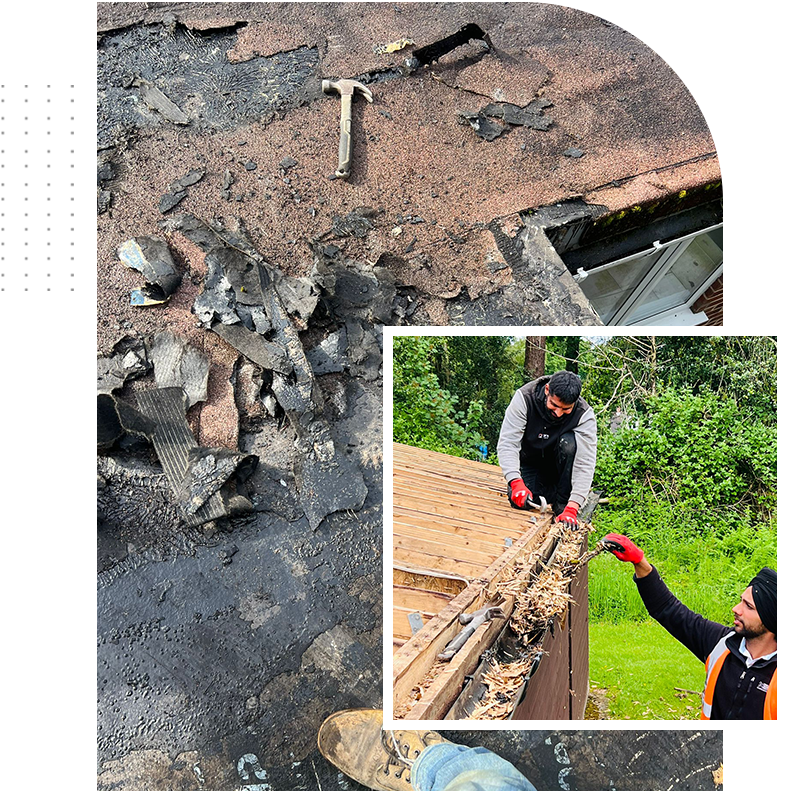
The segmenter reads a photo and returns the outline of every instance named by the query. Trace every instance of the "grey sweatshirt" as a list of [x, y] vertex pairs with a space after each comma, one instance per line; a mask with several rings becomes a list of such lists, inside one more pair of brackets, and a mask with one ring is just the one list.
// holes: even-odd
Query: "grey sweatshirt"
[[[576, 441], [576, 452], [573, 466], [571, 500], [583, 506], [592, 484], [596, 462], [597, 446], [597, 423], [593, 409], [589, 405], [574, 430]], [[507, 482], [520, 477], [520, 450], [527, 423], [527, 404], [521, 392], [516, 391], [506, 411], [501, 428], [497, 448], [498, 461]]]

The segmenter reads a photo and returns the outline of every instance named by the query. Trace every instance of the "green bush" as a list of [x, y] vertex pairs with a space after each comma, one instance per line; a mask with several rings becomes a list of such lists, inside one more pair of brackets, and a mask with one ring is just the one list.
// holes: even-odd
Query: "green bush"
[[615, 499], [631, 506], [637, 501], [650, 505], [670, 504], [687, 512], [712, 510], [724, 525], [729, 517], [719, 511], [753, 515], [760, 519], [768, 518], [776, 506], [777, 427], [747, 420], [732, 400], [708, 392], [694, 394], [686, 389], [670, 389], [644, 399], [640, 410], [629, 417], [617, 432], [602, 431], [594, 484]]

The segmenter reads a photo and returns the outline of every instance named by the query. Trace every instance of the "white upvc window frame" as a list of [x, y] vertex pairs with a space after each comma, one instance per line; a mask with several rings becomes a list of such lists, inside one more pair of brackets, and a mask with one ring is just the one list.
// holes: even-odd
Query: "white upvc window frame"
[[[661, 254], [638, 285], [620, 306], [608, 322], [608, 326], [629, 325], [628, 321], [670, 270], [672, 266], [695, 238], [722, 227], [722, 222], [668, 242], [663, 244], [658, 241], [654, 242], [651, 249], [622, 258], [587, 271], [579, 269], [576, 279], [580, 281], [594, 274], [633, 260], [640, 259], [657, 254]], [[669, 315], [677, 312], [682, 308], [687, 308], [694, 304], [701, 294], [721, 275], [723, 267], [721, 262], [714, 271], [693, 293], [686, 303], [635, 321], [637, 325], [655, 324]]]

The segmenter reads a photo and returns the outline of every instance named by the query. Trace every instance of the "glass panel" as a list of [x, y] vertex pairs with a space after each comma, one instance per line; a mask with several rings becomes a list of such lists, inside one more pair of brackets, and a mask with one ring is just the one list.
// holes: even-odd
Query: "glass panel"
[[651, 267], [658, 252], [652, 252], [644, 256], [612, 267], [590, 275], [579, 284], [604, 323], [609, 323], [618, 309], [640, 283]]
[[685, 305], [722, 263], [722, 241], [721, 228], [713, 232], [696, 237], [676, 259], [667, 272], [648, 295], [645, 301], [629, 319], [629, 324], [673, 308]]

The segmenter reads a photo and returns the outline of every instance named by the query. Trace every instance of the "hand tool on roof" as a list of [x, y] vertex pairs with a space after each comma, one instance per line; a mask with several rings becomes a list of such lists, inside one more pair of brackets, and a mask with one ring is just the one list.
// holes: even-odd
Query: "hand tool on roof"
[[482, 624], [495, 618], [508, 618], [499, 606], [486, 606], [472, 613], [461, 613], [458, 617], [459, 622], [467, 627], [450, 641], [443, 652], [438, 655], [438, 659], [442, 661], [450, 661], [473, 634]]
[[357, 89], [370, 104], [373, 100], [370, 90], [360, 82], [348, 79], [343, 79], [338, 81], [322, 80], [322, 92], [327, 93], [334, 91], [341, 95], [341, 110], [339, 156], [339, 163], [334, 177], [343, 178], [348, 178], [350, 174], [352, 147], [351, 124], [351, 105], [353, 93]]
[[[546, 509], [548, 504], [542, 496], [535, 496], [526, 486], [521, 478], [511, 480], [508, 485], [507, 496], [512, 507], [518, 509], [536, 509], [542, 511]], [[533, 500], [534, 496], [537, 500]]]

